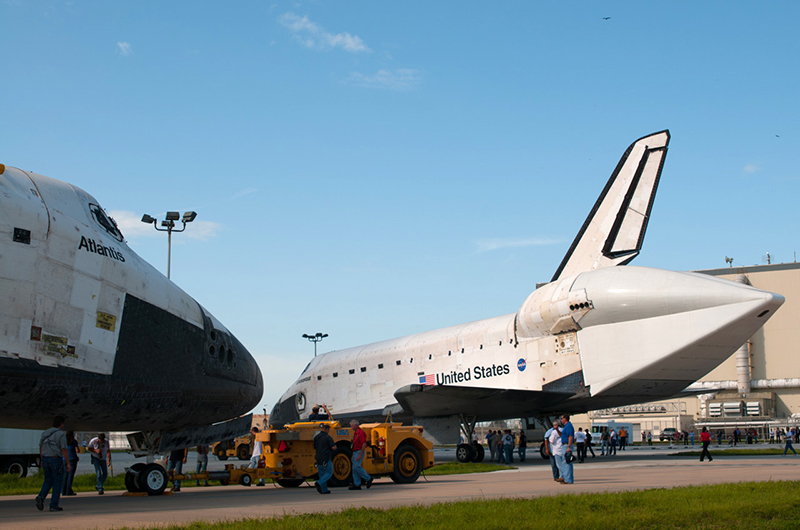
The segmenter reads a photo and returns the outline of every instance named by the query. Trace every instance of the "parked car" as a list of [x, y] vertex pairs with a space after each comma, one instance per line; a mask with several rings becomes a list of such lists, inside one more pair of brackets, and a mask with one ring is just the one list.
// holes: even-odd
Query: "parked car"
[[659, 440], [663, 442], [669, 440], [671, 441], [676, 439], [676, 428], [666, 428], [662, 429], [659, 435]]

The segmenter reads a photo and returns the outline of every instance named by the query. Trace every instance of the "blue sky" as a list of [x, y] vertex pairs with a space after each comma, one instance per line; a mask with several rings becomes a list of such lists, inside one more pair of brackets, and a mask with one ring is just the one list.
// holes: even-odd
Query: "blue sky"
[[225, 323], [255, 355], [266, 378], [264, 405], [269, 409], [314, 353], [302, 333], [327, 332], [321, 352], [514, 312], [539, 282], [549, 280], [626, 147], [637, 138], [668, 127], [672, 139], [642, 255], [633, 264], [679, 270], [724, 267], [726, 255], [739, 265], [761, 264], [768, 251], [778, 263], [794, 260], [800, 168], [799, 4], [795, 2], [281, 2], [113, 2], [0, 0], [0, 162], [70, 182], [93, 194], [120, 223], [132, 249], [166, 272], [166, 236], [139, 222], [142, 213], [161, 216], [168, 210], [197, 210], [197, 220], [173, 240], [172, 279]]

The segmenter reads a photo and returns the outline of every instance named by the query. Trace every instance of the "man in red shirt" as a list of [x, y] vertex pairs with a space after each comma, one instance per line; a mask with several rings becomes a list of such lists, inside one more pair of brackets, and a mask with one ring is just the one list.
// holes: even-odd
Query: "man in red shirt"
[[710, 462], [713, 460], [708, 450], [711, 438], [710, 434], [705, 426], [703, 428], [700, 437], [702, 448], [700, 459], [701, 463], [703, 461], [704, 457], [708, 456], [708, 461]]
[[374, 479], [363, 469], [362, 465], [366, 444], [367, 446], [366, 433], [361, 429], [357, 420], [352, 420], [350, 424], [353, 434], [352, 451], [353, 449], [352, 460], [352, 468], [353, 484], [348, 488], [351, 490], [360, 490], [362, 477], [368, 490], [371, 486]]

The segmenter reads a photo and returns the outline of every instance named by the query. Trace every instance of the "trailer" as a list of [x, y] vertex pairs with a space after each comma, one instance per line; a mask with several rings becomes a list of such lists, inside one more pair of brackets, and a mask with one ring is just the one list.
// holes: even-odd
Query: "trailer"
[[[301, 422], [288, 425], [282, 429], [269, 429], [255, 434], [256, 440], [262, 441], [263, 453], [256, 469], [227, 463], [225, 471], [176, 474], [171, 470], [168, 474], [162, 465], [138, 463], [127, 470], [125, 479], [126, 487], [130, 493], [145, 493], [149, 495], [161, 495], [170, 480], [218, 480], [222, 485], [235, 484], [250, 486], [254, 481], [269, 480], [288, 488], [301, 486], [306, 481], [318, 478], [313, 440], [323, 422], [331, 427], [330, 433], [336, 445], [332, 458], [333, 476], [328, 484], [333, 487], [347, 486], [351, 483], [352, 461], [352, 430], [341, 426], [337, 421]], [[367, 444], [362, 466], [367, 473], [374, 477], [389, 476], [395, 483], [414, 483], [423, 470], [434, 466], [433, 444], [422, 437], [422, 426], [404, 426], [400, 423], [372, 423], [360, 425], [367, 435]]]
[[18, 429], [11, 429], [1, 428], [0, 433], [0, 473], [7, 473], [22, 478], [27, 476], [29, 466], [39, 466], [40, 460], [39, 444], [42, 432], [38, 430]]

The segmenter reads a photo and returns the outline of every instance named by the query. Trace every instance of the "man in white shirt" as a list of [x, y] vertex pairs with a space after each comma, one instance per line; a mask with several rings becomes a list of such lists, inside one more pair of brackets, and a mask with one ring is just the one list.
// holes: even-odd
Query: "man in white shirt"
[[609, 446], [608, 455], [616, 455], [617, 434], [613, 428], [609, 431]]
[[558, 420], [554, 420], [553, 424], [553, 428], [547, 431], [546, 436], [547, 441], [548, 453], [549, 454], [553, 471], [554, 480], [558, 482], [563, 482], [564, 480], [560, 474], [560, 468], [557, 460], [561, 454], [562, 444], [561, 437], [560, 424]]
[[[250, 430], [253, 436], [253, 451], [248, 469], [257, 469], [260, 460], [263, 453], [263, 443], [256, 438], [256, 434], [260, 433], [258, 427], [254, 427]], [[265, 486], [265, 482], [262, 478], [256, 486]]]
[[104, 433], [99, 433], [97, 437], [93, 438], [89, 443], [87, 447], [91, 454], [91, 461], [96, 472], [96, 488], [99, 495], [104, 495], [104, 484], [108, 475], [108, 468], [111, 464], [111, 455], [109, 443]]
[[577, 455], [579, 463], [583, 463], [585, 459], [586, 455], [586, 434], [580, 427], [575, 434], [575, 441], [577, 448]]

